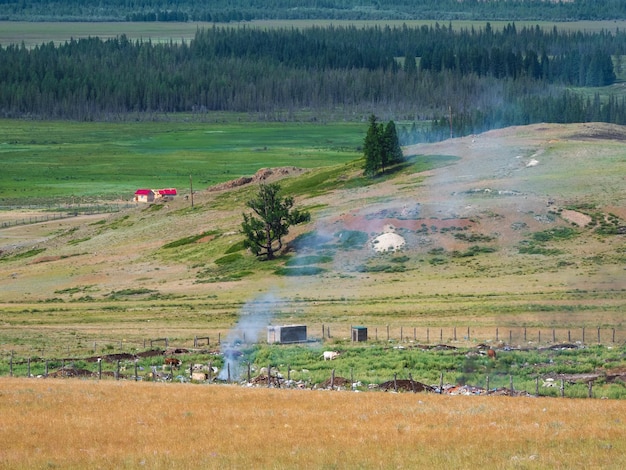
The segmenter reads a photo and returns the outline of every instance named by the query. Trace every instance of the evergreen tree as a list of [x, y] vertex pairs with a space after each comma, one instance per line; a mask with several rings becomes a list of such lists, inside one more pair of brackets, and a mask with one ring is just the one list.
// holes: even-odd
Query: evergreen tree
[[247, 202], [247, 206], [254, 211], [257, 217], [251, 214], [243, 214], [242, 231], [245, 236], [244, 245], [249, 248], [257, 256], [270, 260], [275, 258], [275, 253], [282, 249], [282, 238], [288, 234], [290, 225], [302, 223], [310, 220], [310, 213], [293, 208], [294, 202], [293, 197], [280, 197], [281, 186], [277, 184], [261, 184], [256, 198]]
[[364, 143], [364, 154], [365, 160], [364, 169], [365, 175], [371, 177], [377, 174], [382, 169], [384, 172], [384, 164], [383, 157], [384, 151], [382, 135], [383, 137], [383, 126], [377, 122], [376, 115], [372, 114], [369, 119], [369, 125]]
[[394, 165], [402, 162], [404, 158], [399, 142], [399, 139], [394, 121], [389, 121], [385, 127], [383, 138], [384, 153], [385, 157], [383, 158], [387, 163], [387, 165]]
[[376, 116], [372, 114], [369, 119], [370, 125], [367, 132], [364, 143], [364, 154], [365, 158], [364, 171], [367, 176], [373, 176], [380, 172], [384, 173], [385, 169], [403, 161], [403, 157], [395, 124], [392, 120], [385, 125], [377, 122]]

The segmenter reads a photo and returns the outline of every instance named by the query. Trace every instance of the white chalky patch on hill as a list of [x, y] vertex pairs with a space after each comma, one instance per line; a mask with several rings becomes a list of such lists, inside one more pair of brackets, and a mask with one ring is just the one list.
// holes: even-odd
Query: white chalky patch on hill
[[381, 234], [372, 241], [372, 246], [375, 251], [379, 252], [396, 251], [402, 248], [405, 244], [405, 239], [401, 236], [395, 233], [389, 232]]

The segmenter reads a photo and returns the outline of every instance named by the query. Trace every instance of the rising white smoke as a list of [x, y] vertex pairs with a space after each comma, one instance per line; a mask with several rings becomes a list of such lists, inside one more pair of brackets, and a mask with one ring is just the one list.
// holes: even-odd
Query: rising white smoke
[[218, 376], [218, 380], [227, 380], [230, 372], [230, 379], [235, 380], [239, 379], [241, 375], [241, 352], [238, 350], [240, 345], [246, 343], [254, 343], [258, 342], [260, 335], [267, 331], [267, 327], [270, 323], [277, 307], [278, 301], [277, 297], [271, 293], [266, 293], [260, 297], [247, 303], [242, 309], [238, 322], [235, 326], [229, 333], [225, 341], [222, 342], [221, 348], [224, 358], [224, 365]]

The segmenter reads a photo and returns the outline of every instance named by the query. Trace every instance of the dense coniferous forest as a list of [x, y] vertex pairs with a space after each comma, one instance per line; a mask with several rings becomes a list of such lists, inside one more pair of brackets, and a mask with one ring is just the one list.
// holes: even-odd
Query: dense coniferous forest
[[149, 41], [132, 41], [124, 36], [108, 40], [93, 38], [72, 40], [59, 45], [48, 43], [31, 49], [18, 45], [0, 48], [0, 110], [1, 116], [85, 120], [126, 119], [130, 113], [145, 119], [153, 113], [194, 113], [201, 118], [211, 111], [249, 112], [265, 119], [290, 119], [305, 109], [311, 118], [324, 117], [346, 119], [363, 118], [373, 113], [385, 120], [434, 122], [431, 128], [398, 129], [403, 145], [410, 139], [434, 139], [449, 135], [449, 113], [454, 114], [453, 130], [456, 135], [482, 131], [490, 128], [542, 121], [557, 122], [604, 121], [626, 124], [626, 105], [622, 99], [586, 99], [575, 93], [563, 91], [568, 87], [598, 87], [612, 84], [616, 78], [614, 62], [626, 52], [626, 33], [573, 33], [529, 27], [517, 28], [514, 23], [496, 32], [486, 23], [483, 28], [457, 31], [448, 26], [358, 28], [351, 26], [296, 29], [270, 29], [214, 27], [199, 30], [189, 43], [153, 43]]
[[573, 0], [569, 1], [547, 0], [97, 0], [0, 0], [0, 20], [48, 21], [53, 20], [76, 21], [196, 21], [222, 22], [267, 19], [324, 19], [347, 20], [416, 19], [453, 20], [543, 20], [556, 21], [622, 19], [626, 18], [626, 3], [622, 0]]

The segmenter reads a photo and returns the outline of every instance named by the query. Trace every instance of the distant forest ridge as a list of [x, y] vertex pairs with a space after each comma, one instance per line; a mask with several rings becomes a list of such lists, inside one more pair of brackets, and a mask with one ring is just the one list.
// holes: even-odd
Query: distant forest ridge
[[[215, 27], [198, 30], [192, 41], [179, 43], [155, 43], [122, 37], [106, 40], [91, 38], [68, 41], [58, 46], [51, 42], [31, 49], [16, 44], [0, 49], [0, 116], [11, 118], [98, 120], [143, 118], [170, 113], [187, 113], [203, 119], [216, 111], [247, 113], [263, 119], [294, 119], [304, 112], [310, 119], [361, 119], [373, 112], [381, 118], [413, 122], [410, 132], [399, 131], [403, 144], [477, 132], [493, 128], [537, 122], [576, 122], [599, 121], [626, 124], [626, 104], [624, 99], [589, 92], [600, 87], [610, 87], [616, 80], [616, 70], [623, 70], [622, 58], [626, 53], [626, 31], [613, 33], [562, 32], [534, 27], [517, 28], [512, 23], [497, 32], [487, 24], [485, 28], [457, 31], [444, 26], [358, 28], [353, 26], [270, 29]], [[569, 90], [574, 87], [584, 87], [587, 96]]]
[[622, 0], [407, 0], [100, 0], [96, 1], [74, 0], [0, 0], [0, 20], [5, 21], [180, 21], [225, 22], [271, 19], [396, 20], [440, 20], [568, 21], [626, 19], [626, 3]]

